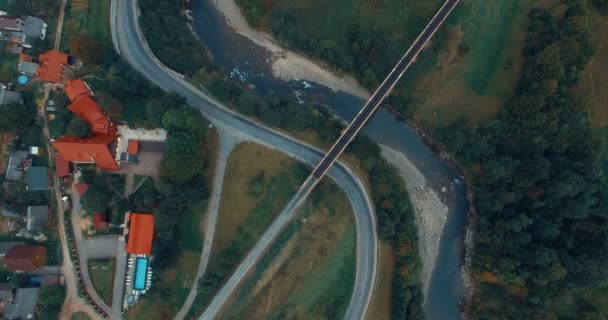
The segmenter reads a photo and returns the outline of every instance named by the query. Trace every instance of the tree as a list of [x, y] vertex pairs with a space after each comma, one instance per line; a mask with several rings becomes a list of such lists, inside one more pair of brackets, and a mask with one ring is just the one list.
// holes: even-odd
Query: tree
[[91, 136], [91, 127], [89, 124], [79, 117], [75, 116], [74, 118], [73, 116], [66, 130], [66, 134], [74, 135], [75, 136], [79, 138], [86, 138]]
[[167, 141], [167, 148], [162, 163], [162, 171], [165, 176], [178, 183], [185, 183], [189, 181], [195, 176], [201, 173], [205, 163], [201, 156], [200, 149], [201, 140], [196, 136], [190, 133], [184, 132], [179, 132], [171, 134]]
[[250, 193], [256, 196], [260, 196], [263, 193], [264, 189], [264, 180], [265, 172], [261, 171], [257, 174], [249, 181], [248, 188], [249, 193]]
[[49, 320], [59, 319], [59, 317], [64, 300], [66, 291], [64, 286], [49, 286], [41, 288], [38, 302], [39, 314], [39, 318], [44, 320], [48, 319]]
[[19, 103], [8, 103], [10, 104], [3, 105], [0, 109], [0, 132], [15, 132], [19, 129], [24, 128], [30, 125], [33, 121], [33, 115], [36, 113], [32, 109], [29, 103], [23, 105]]
[[91, 185], [87, 191], [82, 197], [81, 200], [83, 208], [87, 211], [88, 214], [92, 214], [96, 212], [104, 212], [113, 198], [113, 191], [106, 187], [102, 185]]

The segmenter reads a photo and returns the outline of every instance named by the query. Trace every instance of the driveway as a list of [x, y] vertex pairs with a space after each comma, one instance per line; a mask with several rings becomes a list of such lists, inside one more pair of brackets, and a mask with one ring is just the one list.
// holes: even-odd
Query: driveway
[[74, 229], [74, 239], [78, 254], [81, 276], [85, 287], [91, 298], [106, 314], [110, 314], [111, 309], [98, 295], [92, 283], [88, 268], [88, 261], [92, 256], [96, 256], [97, 247], [98, 243], [103, 248], [102, 252], [107, 254], [108, 248], [106, 238], [93, 239], [84, 241], [81, 230], [81, 218], [80, 213], [81, 209], [80, 198], [73, 182], [71, 190], [72, 209], [71, 214], [72, 225]]

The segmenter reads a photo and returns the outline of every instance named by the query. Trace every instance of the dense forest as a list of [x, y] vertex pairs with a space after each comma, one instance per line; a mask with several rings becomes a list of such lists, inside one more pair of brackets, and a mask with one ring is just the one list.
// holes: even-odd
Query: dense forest
[[[140, 1], [142, 15], [141, 21], [143, 30], [153, 51], [162, 62], [187, 75], [193, 75], [193, 79], [201, 84], [216, 98], [246, 115], [256, 118], [270, 125], [294, 132], [307, 129], [315, 129], [324, 144], [331, 143], [337, 139], [343, 126], [340, 122], [322, 108], [304, 108], [293, 98], [274, 95], [261, 97], [243, 87], [240, 83], [230, 79], [213, 66], [205, 53], [207, 49], [188, 32], [179, 35], [173, 34], [187, 27], [187, 20], [181, 13], [181, 0], [163, 0], [161, 1]], [[380, 157], [379, 147], [366, 137], [358, 137], [347, 150], [359, 159], [368, 173], [372, 188], [372, 195], [378, 217], [379, 233], [384, 240], [397, 248], [408, 248], [396, 252], [396, 270], [403, 270], [394, 275], [392, 309], [397, 318], [423, 319], [422, 303], [423, 297], [420, 285], [420, 276], [421, 262], [418, 254], [417, 235], [414, 215], [404, 183], [393, 167]], [[176, 64], [171, 53], [171, 48], [187, 48], [180, 51], [180, 57], [189, 64]], [[148, 105], [148, 114], [156, 114], [155, 107]], [[160, 34], [153, 31], [159, 29], [166, 30]], [[179, 22], [183, 27], [172, 28]]]
[[[456, 125], [439, 130], [434, 134], [467, 166], [474, 177], [473, 185], [478, 213], [475, 243], [474, 266], [477, 276], [484, 280], [475, 297], [472, 312], [475, 319], [539, 319], [547, 317], [547, 309], [561, 289], [594, 287], [608, 277], [608, 196], [598, 161], [598, 147], [588, 119], [578, 100], [569, 89], [578, 82], [589, 59], [594, 52], [586, 17], [585, 1], [579, 0], [567, 0], [563, 14], [555, 15], [540, 9], [530, 10], [527, 40], [523, 53], [527, 61], [517, 92], [504, 112], [491, 124], [477, 128]], [[519, 290], [519, 295], [511, 294]]]

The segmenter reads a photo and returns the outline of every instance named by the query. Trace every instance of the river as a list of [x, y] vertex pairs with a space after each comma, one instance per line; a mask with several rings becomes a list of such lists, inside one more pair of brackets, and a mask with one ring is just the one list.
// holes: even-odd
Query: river
[[[466, 186], [460, 180], [458, 170], [450, 163], [444, 160], [429, 147], [411, 126], [401, 122], [385, 109], [380, 109], [364, 129], [364, 133], [370, 136], [374, 141], [403, 153], [425, 177], [428, 185], [441, 195], [449, 210], [439, 245], [439, 250], [431, 276], [424, 307], [427, 319], [455, 320], [460, 319], [459, 304], [465, 297], [461, 272], [463, 260], [463, 244], [468, 206], [466, 199]], [[329, 108], [337, 115], [347, 121], [351, 121], [366, 101], [341, 92], [335, 92], [318, 84], [300, 81], [284, 81], [273, 77], [271, 72], [269, 52], [246, 38], [234, 32], [227, 23], [224, 17], [213, 5], [210, 0], [192, 0], [193, 30], [210, 51], [216, 64], [227, 73], [250, 85], [254, 85], [257, 92], [263, 95], [272, 92], [279, 94], [292, 95], [296, 94], [305, 102], [313, 101]]]

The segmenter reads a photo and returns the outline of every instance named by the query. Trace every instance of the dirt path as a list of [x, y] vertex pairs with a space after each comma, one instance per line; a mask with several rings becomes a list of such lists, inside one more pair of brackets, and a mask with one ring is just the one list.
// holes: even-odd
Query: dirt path
[[426, 295], [439, 251], [440, 240], [447, 217], [448, 212], [448, 208], [437, 193], [427, 185], [427, 181], [420, 171], [400, 152], [383, 145], [381, 145], [382, 155], [388, 162], [397, 168], [401, 176], [404, 180], [415, 212], [419, 238], [419, 249], [423, 264], [423, 273], [422, 277], [424, 290], [425, 295]]
[[62, 30], [65, 14], [65, 9], [67, 1], [68, 0], [62, 0], [60, 8], [60, 10], [57, 23], [57, 27], [55, 35], [54, 48], [55, 50], [59, 50], [60, 47]]
[[306, 80], [318, 83], [337, 91], [343, 91], [359, 97], [365, 99], [369, 98], [370, 94], [366, 89], [362, 87], [354, 77], [347, 75], [339, 75], [325, 67], [314, 62], [305, 56], [286, 49], [280, 46], [269, 34], [255, 30], [251, 28], [234, 0], [215, 0], [214, 4], [218, 10], [222, 12], [230, 26], [238, 33], [246, 37], [255, 43], [269, 50], [272, 54], [272, 67], [273, 75], [284, 80]]

